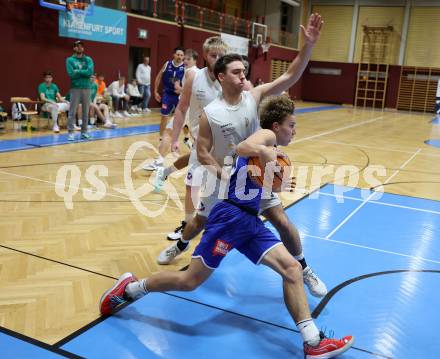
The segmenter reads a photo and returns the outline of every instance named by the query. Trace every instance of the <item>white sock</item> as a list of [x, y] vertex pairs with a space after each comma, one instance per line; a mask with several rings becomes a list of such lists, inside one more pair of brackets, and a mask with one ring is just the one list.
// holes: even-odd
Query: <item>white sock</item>
[[177, 169], [173, 164], [172, 166], [166, 167], [164, 170], [164, 176], [167, 177], [172, 173], [178, 170]]
[[304, 257], [304, 256], [302, 252], [298, 255], [293, 257], [298, 261], [299, 261], [305, 258]]
[[301, 321], [296, 324], [297, 328], [299, 329], [302, 336], [304, 342], [312, 346], [315, 346], [319, 344], [320, 340], [319, 330], [317, 328], [312, 318], [308, 319], [306, 319]]
[[146, 281], [147, 280], [143, 279], [142, 280], [135, 282], [129, 283], [126, 288], [125, 292], [129, 299], [134, 300], [136, 300], [142, 297], [147, 294], [148, 294], [147, 290], [145, 288]]

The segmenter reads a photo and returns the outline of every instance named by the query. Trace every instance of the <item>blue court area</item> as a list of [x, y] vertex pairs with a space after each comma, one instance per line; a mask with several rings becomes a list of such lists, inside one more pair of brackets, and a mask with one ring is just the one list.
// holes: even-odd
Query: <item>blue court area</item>
[[[72, 144], [85, 141], [80, 140], [80, 135], [77, 131], [75, 134], [77, 140], [73, 141], [68, 141], [67, 137], [68, 133], [39, 136], [35, 136], [27, 138], [22, 138], [0, 141], [0, 152], [6, 152], [19, 150], [34, 149], [40, 147], [44, 147], [61, 145]], [[137, 126], [121, 128], [117, 128], [112, 130], [104, 129], [89, 132], [92, 137], [91, 141], [100, 140], [131, 136], [156, 132], [159, 132], [159, 125], [144, 125], [140, 126]]]
[[438, 115], [436, 116], [435, 116], [431, 122], [434, 124], [440, 124], [440, 116]]
[[440, 139], [431, 139], [433, 140], [429, 140], [425, 141], [426, 144], [439, 148], [440, 148]]
[[[440, 202], [388, 194], [382, 196], [366, 191], [328, 185], [319, 191], [285, 210], [301, 232], [307, 261], [327, 284], [329, 293], [323, 300], [308, 296], [311, 309], [319, 327], [334, 331], [336, 337], [352, 333], [356, 338], [355, 347], [340, 358], [438, 358], [440, 343], [436, 340], [437, 324], [440, 320], [438, 294], [440, 287]], [[208, 281], [193, 293], [151, 294], [126, 307], [116, 315], [103, 321], [64, 344], [61, 349], [89, 358], [115, 357], [122, 358], [227, 358], [231, 357], [254, 358], [303, 358], [301, 338], [283, 304], [281, 282], [277, 274], [262, 266], [255, 266], [236, 251], [232, 251]]]
[[19, 338], [12, 336], [7, 330], [1, 329], [0, 332], [0, 352], [2, 358], [30, 358], [41, 359], [45, 358], [50, 359], [64, 358], [69, 356], [67, 352], [63, 352], [62, 350], [55, 350], [62, 354], [59, 354], [51, 351], [50, 345], [46, 345], [39, 343], [41, 346], [36, 345], [36, 343], [32, 343], [30, 339], [25, 337]]

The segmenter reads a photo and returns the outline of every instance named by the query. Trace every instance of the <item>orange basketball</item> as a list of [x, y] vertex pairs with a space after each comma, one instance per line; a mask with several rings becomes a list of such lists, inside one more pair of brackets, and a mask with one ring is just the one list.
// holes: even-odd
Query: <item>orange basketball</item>
[[[277, 165], [281, 170], [278, 172], [274, 172], [273, 180], [272, 184], [268, 183], [268, 188], [271, 184], [272, 192], [280, 192], [285, 171], [290, 174], [291, 170], [291, 163], [288, 157], [277, 157]], [[248, 160], [248, 166], [254, 166], [259, 168], [259, 175], [257, 175], [258, 169], [251, 170], [252, 168], [248, 169], [248, 174], [252, 181], [260, 187], [263, 187], [265, 170], [260, 163], [259, 157], [250, 157]]]

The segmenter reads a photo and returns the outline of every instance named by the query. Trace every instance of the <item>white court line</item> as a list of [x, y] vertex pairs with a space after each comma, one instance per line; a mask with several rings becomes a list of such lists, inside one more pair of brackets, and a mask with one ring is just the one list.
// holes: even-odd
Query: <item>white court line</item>
[[[356, 213], [374, 196], [375, 196], [377, 192], [374, 192], [369, 196], [356, 208], [332, 231], [325, 238], [329, 238], [340, 228]], [[421, 150], [420, 147], [411, 157], [400, 166], [399, 170], [397, 170], [383, 183], [386, 184], [393, 178], [397, 175], [397, 173], [407, 165]]]
[[[394, 207], [406, 209], [423, 212], [439, 215], [440, 215], [440, 211], [437, 211], [419, 208], [401, 205], [384, 202], [376, 201], [372, 200], [368, 202], [381, 205]], [[343, 196], [328, 193], [322, 192], [318, 192], [319, 195], [321, 195], [339, 198], [352, 200], [361, 202], [365, 200], [362, 199], [343, 195]], [[379, 192], [374, 192], [377, 193], [381, 193]]]
[[[397, 152], [401, 153], [412, 154], [413, 152], [414, 151], [409, 151], [393, 149], [389, 148], [382, 147], [372, 146], [357, 144], [348, 143], [336, 141], [322, 140], [317, 140], [317, 142], [321, 142], [325, 143], [334, 144], [353, 147], [368, 148], [377, 150], [381, 150], [389, 152]], [[440, 157], [440, 155], [435, 154], [421, 153], [420, 152], [419, 156], [438, 157]]]
[[[0, 170], [0, 174], [4, 174], [20, 178], [27, 179], [48, 184], [54, 185], [57, 187], [65, 187], [65, 183], [61, 183], [43, 180], [41, 179], [28, 176], [21, 175]], [[96, 191], [96, 192], [89, 188], [84, 188], [77, 186], [72, 186], [70, 187], [74, 189], [81, 190], [102, 194], [110, 197], [114, 197], [126, 200], [129, 202], [131, 202], [129, 197], [124, 196], [120, 196], [118, 195], [100, 191]], [[145, 200], [141, 200], [158, 206], [162, 206], [162, 204], [157, 203], [153, 201]], [[180, 210], [179, 208], [171, 205], [167, 204], [167, 207], [169, 207]], [[98, 201], [89, 201], [92, 202], [100, 202]]]
[[337, 243], [355, 247], [366, 249], [370, 250], [389, 254], [396, 255], [413, 259], [420, 260], [437, 264], [440, 264], [440, 261], [433, 260], [421, 257], [409, 255], [397, 252], [390, 251], [362, 245], [355, 244], [348, 242], [340, 241], [322, 237], [310, 235], [308, 234], [300, 234], [304, 237], [307, 237], [324, 240], [325, 241]]
[[382, 116], [375, 118], [357, 123], [335, 129], [318, 134], [303, 138], [301, 138], [292, 142], [293, 146], [294, 145], [298, 143], [316, 138], [326, 135], [331, 134], [342, 131], [348, 129], [364, 125], [365, 124], [371, 123], [383, 118], [383, 116]]

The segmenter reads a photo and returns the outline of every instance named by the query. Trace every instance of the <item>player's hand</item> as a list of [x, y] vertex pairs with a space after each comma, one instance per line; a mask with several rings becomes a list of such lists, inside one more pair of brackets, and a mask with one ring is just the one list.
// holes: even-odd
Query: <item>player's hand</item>
[[285, 179], [284, 180], [284, 176], [281, 186], [281, 192], [294, 192], [296, 187], [296, 177], [291, 176]]
[[171, 151], [174, 152], [178, 152], [176, 153], [180, 152], [180, 145], [178, 141], [174, 141], [176, 142], [172, 142], [171, 147]]
[[303, 25], [300, 25], [302, 34], [306, 43], [313, 45], [317, 42], [320, 36], [321, 29], [323, 25], [322, 16], [317, 13], [315, 13], [310, 16], [306, 29]]
[[158, 92], [155, 92], [154, 95], [156, 101], [160, 103], [161, 101], [161, 97]]
[[263, 146], [259, 156], [260, 160], [261, 168], [265, 169], [267, 164], [273, 162], [275, 166], [275, 164], [278, 156], [278, 152], [276, 147], [269, 147]]

